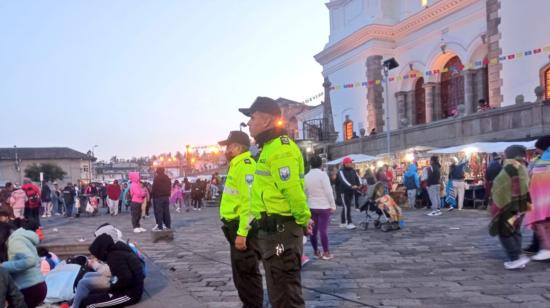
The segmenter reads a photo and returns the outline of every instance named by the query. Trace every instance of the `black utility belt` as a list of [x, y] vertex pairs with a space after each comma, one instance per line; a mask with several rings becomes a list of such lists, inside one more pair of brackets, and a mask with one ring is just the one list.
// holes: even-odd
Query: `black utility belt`
[[285, 231], [285, 224], [295, 223], [294, 217], [290, 216], [286, 216], [275, 214], [268, 215], [266, 212], [262, 212], [260, 220], [255, 221], [256, 226], [258, 229], [268, 233], [283, 232]]

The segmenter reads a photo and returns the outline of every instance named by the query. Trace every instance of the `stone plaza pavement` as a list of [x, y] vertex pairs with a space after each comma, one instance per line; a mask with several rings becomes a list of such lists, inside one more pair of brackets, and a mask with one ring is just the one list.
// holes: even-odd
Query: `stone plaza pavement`
[[[455, 211], [436, 217], [428, 217], [425, 210], [405, 210], [405, 225], [403, 230], [387, 233], [376, 230], [346, 230], [338, 227], [338, 219], [333, 220], [329, 232], [331, 247], [335, 259], [328, 261], [314, 259], [304, 267], [302, 277], [307, 307], [359, 307], [363, 306], [388, 307], [550, 307], [550, 263], [531, 263], [524, 270], [508, 271], [503, 268], [504, 254], [496, 238], [490, 237], [487, 232], [488, 217], [486, 211], [474, 210]], [[80, 239], [89, 244], [96, 226], [104, 222], [110, 222], [122, 230], [125, 237], [137, 242], [154, 264], [152, 268], [163, 275], [149, 278], [148, 285], [160, 278], [168, 281], [138, 307], [239, 307], [240, 303], [231, 279], [228, 246], [221, 232], [217, 207], [209, 207], [200, 212], [172, 213], [175, 241], [152, 243], [150, 233], [135, 234], [130, 232], [130, 216], [126, 213], [113, 217], [107, 215], [71, 219], [57, 217], [44, 220], [46, 244], [78, 244]], [[153, 217], [144, 220], [143, 226], [149, 229], [154, 226]], [[360, 222], [365, 215], [354, 211], [355, 222]], [[306, 255], [312, 256], [311, 246], [306, 243]], [[526, 233], [525, 241], [530, 240], [530, 235]]]

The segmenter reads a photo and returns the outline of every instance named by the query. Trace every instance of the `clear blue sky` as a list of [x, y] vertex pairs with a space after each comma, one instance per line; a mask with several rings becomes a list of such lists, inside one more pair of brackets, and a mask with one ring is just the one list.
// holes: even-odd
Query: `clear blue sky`
[[300, 101], [322, 90], [321, 67], [312, 57], [320, 51], [328, 40], [329, 28], [328, 11], [323, 0], [97, 0], [34, 1], [28, 0], [0, 1], [0, 147], [23, 146], [68, 146], [84, 152], [97, 143], [96, 155], [104, 159], [116, 154], [120, 157], [140, 156], [179, 150], [183, 152], [185, 144], [203, 145], [213, 143], [225, 137], [229, 129], [237, 129], [246, 118], [237, 112], [237, 108], [249, 106], [256, 96], [283, 97]]

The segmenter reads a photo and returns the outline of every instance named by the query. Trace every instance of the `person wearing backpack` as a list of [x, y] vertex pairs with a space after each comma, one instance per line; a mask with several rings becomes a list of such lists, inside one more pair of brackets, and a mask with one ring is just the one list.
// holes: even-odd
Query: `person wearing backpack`
[[41, 204], [41, 193], [39, 187], [33, 184], [29, 178], [24, 179], [22, 188], [25, 192], [27, 196], [27, 200], [25, 204], [24, 216], [28, 219], [32, 219], [36, 221], [40, 226], [40, 216], [39, 212]]
[[48, 184], [44, 183], [42, 186], [41, 197], [41, 201], [43, 209], [43, 213], [42, 218], [51, 217], [51, 213], [53, 208], [52, 197], [52, 192]]
[[120, 241], [115, 242], [111, 236], [107, 234], [100, 234], [94, 240], [89, 248], [90, 253], [99, 260], [105, 263], [109, 266], [112, 275], [108, 289], [103, 291], [92, 293], [85, 297], [81, 303], [80, 307], [101, 307], [126, 306], [135, 304], [139, 302], [143, 294], [145, 277], [142, 262], [139, 258], [128, 245]]
[[426, 181], [428, 194], [432, 208], [432, 211], [426, 215], [431, 216], [438, 216], [442, 214], [440, 210], [441, 201], [440, 196], [441, 166], [439, 162], [439, 157], [433, 155], [430, 159], [430, 166], [426, 167], [423, 172], [422, 179]]
[[452, 156], [451, 163], [449, 171], [449, 178], [452, 182], [453, 188], [456, 194], [457, 199], [458, 203], [458, 209], [460, 212], [463, 208], [465, 191], [465, 170], [468, 164], [468, 159], [462, 160], [464, 161], [459, 162], [458, 158]]
[[416, 163], [411, 163], [408, 168], [403, 178], [403, 183], [407, 191], [407, 193], [409, 208], [415, 208], [416, 202], [417, 189], [420, 189], [420, 181], [419, 177], [417, 173], [417, 168]]

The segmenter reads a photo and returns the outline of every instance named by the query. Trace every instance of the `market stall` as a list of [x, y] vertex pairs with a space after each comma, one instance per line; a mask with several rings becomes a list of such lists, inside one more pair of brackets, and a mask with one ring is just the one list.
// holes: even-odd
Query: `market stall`
[[426, 152], [432, 155], [438, 155], [442, 166], [441, 174], [444, 179], [447, 179], [452, 157], [456, 157], [459, 161], [468, 160], [465, 180], [466, 184], [465, 203], [469, 203], [476, 207], [480, 204], [484, 205], [486, 198], [486, 190], [485, 175], [487, 167], [492, 159], [491, 153], [496, 153], [503, 157], [503, 153], [506, 148], [512, 145], [523, 145], [529, 150], [528, 155], [532, 155], [534, 148], [535, 140], [531, 141], [513, 142], [479, 142], [451, 147], [432, 150]]

